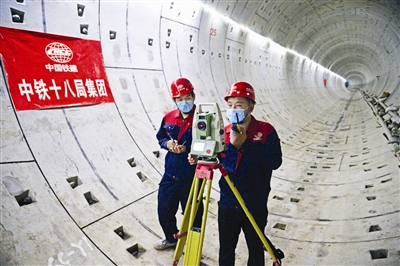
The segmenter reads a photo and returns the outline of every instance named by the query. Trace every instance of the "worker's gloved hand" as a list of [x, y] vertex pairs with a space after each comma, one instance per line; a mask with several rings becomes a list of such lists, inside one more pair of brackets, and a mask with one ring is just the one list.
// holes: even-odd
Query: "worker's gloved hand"
[[[247, 137], [245, 128], [244, 128], [239, 125], [234, 124], [232, 127], [232, 129], [230, 132], [230, 143], [236, 147], [236, 148], [240, 148], [245, 141]], [[235, 126], [235, 130], [234, 128]]]

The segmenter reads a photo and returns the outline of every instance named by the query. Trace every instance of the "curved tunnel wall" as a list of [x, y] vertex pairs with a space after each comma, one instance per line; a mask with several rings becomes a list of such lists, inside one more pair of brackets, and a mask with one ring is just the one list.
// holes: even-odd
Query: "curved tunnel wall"
[[[1, 256], [2, 264], [13, 265], [30, 264], [139, 265], [166, 265], [171, 263], [171, 252], [154, 251], [151, 244], [163, 235], [157, 221], [156, 206], [157, 185], [162, 175], [164, 151], [159, 148], [154, 136], [164, 113], [174, 107], [169, 95], [169, 83], [178, 76], [188, 77], [194, 84], [197, 102], [217, 102], [224, 113], [223, 97], [229, 85], [238, 80], [247, 80], [255, 87], [257, 100], [255, 116], [270, 122], [275, 126], [281, 139], [284, 158], [283, 166], [274, 172], [269, 203], [269, 215], [266, 233], [286, 253], [285, 263], [290, 265], [369, 264], [395, 265], [399, 260], [399, 179], [398, 160], [382, 135], [383, 130], [369, 104], [357, 88], [372, 91], [377, 97], [383, 90], [391, 93], [385, 104], [398, 106], [399, 94], [399, 72], [398, 36], [392, 36], [387, 46], [393, 47], [390, 59], [378, 50], [367, 50], [372, 58], [348, 61], [355, 58], [346, 44], [354, 44], [352, 32], [347, 34], [348, 41], [341, 47], [325, 39], [338, 33], [332, 28], [326, 33], [316, 27], [314, 38], [310, 32], [301, 37], [295, 33], [321, 24], [333, 26], [334, 21], [323, 19], [323, 15], [331, 16], [340, 12], [332, 7], [323, 10], [313, 2], [307, 6], [288, 1], [268, 4], [252, 1], [233, 4], [210, 2], [207, 7], [179, 2], [151, 2], [144, 4], [140, 1], [79, 3], [73, 2], [57, 2], [11, 1], [1, 3], [1, 26], [11, 27], [101, 41], [106, 70], [116, 104], [15, 112], [3, 78], [1, 83], [2, 101], [2, 241]], [[217, 260], [216, 202], [219, 198], [217, 181], [213, 189], [203, 256], [204, 264], [215, 265]], [[246, 247], [242, 238], [239, 242], [237, 260], [240, 265], [246, 262]], [[12, 22], [12, 10], [24, 11], [24, 23]], [[33, 197], [33, 204], [19, 206], [21, 194]], [[315, 62], [283, 48], [272, 40], [297, 51]], [[349, 90], [344, 87], [344, 77], [354, 84]], [[337, 23], [340, 32], [349, 24]], [[81, 33], [82, 25], [87, 25], [88, 34]], [[279, 13], [279, 9], [286, 10], [287, 18]], [[398, 26], [398, 16], [390, 21]], [[326, 89], [323, 84], [323, 77], [328, 80]], [[122, 239], [118, 234], [121, 230], [126, 234]], [[345, 10], [356, 10], [356, 6], [352, 5]], [[84, 7], [84, 13], [79, 15], [79, 7]], [[321, 65], [329, 67], [342, 78]], [[380, 19], [386, 14], [377, 12]], [[365, 46], [379, 45], [375, 42]], [[344, 17], [347, 11], [338, 14]]]

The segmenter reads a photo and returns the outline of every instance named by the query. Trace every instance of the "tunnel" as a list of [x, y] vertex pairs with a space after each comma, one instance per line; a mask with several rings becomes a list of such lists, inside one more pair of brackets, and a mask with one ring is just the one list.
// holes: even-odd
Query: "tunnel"
[[[0, 4], [1, 104], [1, 265], [172, 265], [174, 250], [154, 250], [153, 244], [164, 236], [157, 217], [157, 194], [167, 152], [158, 145], [156, 133], [165, 114], [176, 107], [170, 93], [170, 82], [181, 76], [193, 82], [197, 105], [215, 102], [220, 109], [223, 121], [227, 125], [225, 95], [233, 82], [246, 81], [254, 87], [257, 102], [253, 114], [257, 119], [271, 123], [278, 133], [283, 155], [282, 165], [272, 174], [265, 234], [285, 255], [281, 265], [400, 265], [400, 116], [400, 0], [255, 1], [249, 0], [223, 1], [147, 1], [141, 0], [93, 1], [2, 0]], [[201, 265], [218, 265], [218, 210], [220, 172], [215, 170], [207, 214], [207, 223], [201, 255]], [[236, 265], [246, 265], [248, 256], [246, 243], [241, 233], [236, 250]], [[89, 78], [72, 83], [63, 77], [85, 73]], [[271, 257], [265, 251], [265, 265], [272, 265]], [[178, 224], [183, 218], [180, 209], [177, 214]]]

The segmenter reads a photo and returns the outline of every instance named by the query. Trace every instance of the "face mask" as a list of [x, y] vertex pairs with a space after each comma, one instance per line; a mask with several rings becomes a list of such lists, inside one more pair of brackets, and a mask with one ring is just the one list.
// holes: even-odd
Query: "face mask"
[[235, 124], [239, 123], [240, 125], [244, 121], [246, 117], [244, 113], [245, 109], [227, 109], [227, 117], [231, 123], [235, 123]]
[[187, 113], [189, 113], [192, 109], [194, 104], [193, 101], [180, 101], [182, 102], [178, 102], [177, 105], [178, 109], [182, 112], [186, 114]]

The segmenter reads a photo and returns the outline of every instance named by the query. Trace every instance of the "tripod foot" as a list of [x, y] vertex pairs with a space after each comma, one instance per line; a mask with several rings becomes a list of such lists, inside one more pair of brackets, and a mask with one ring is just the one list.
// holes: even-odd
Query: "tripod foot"
[[277, 259], [274, 263], [273, 261], [273, 266], [281, 266], [281, 262], [280, 259]]

